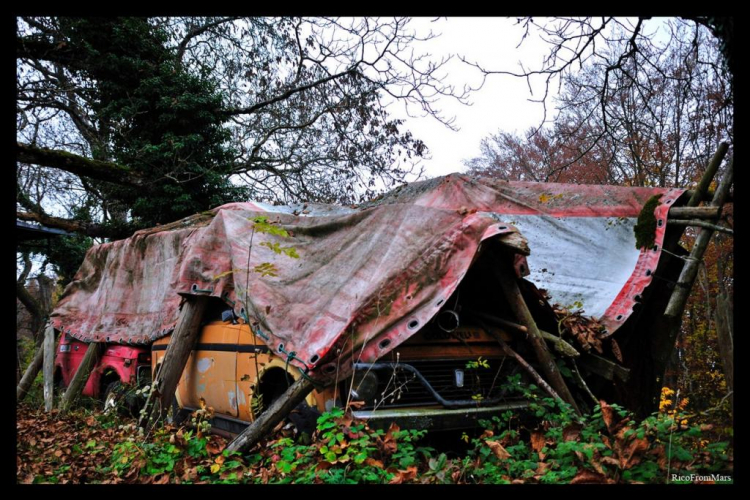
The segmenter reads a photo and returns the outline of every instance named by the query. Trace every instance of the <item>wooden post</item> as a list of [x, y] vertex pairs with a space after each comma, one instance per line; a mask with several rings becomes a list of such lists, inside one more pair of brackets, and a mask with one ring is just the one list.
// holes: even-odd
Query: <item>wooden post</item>
[[[681, 317], [669, 317], [664, 314], [674, 288], [673, 282], [677, 281], [685, 265], [685, 259], [688, 253], [678, 244], [683, 233], [682, 229], [669, 224], [669, 217], [673, 217], [672, 210], [683, 207], [674, 207], [669, 213], [663, 245], [663, 253], [656, 268], [651, 270], [653, 275], [661, 279], [654, 281], [646, 291], [642, 312], [622, 329], [620, 346], [623, 351], [631, 375], [627, 382], [618, 381], [617, 395], [627, 407], [641, 417], [645, 418], [658, 409], [660, 392], [664, 383], [664, 376], [673, 354], [677, 333], [679, 332]], [[711, 184], [727, 150], [725, 146], [721, 146], [707, 167], [698, 189], [694, 190], [686, 206], [693, 207], [705, 199], [706, 188]]]
[[557, 393], [539, 374], [534, 368], [530, 365], [503, 340], [502, 335], [493, 328], [487, 326], [480, 322], [480, 326], [497, 340], [506, 355], [515, 358], [519, 364], [534, 380], [542, 389], [555, 399], [562, 399]]
[[55, 343], [55, 335], [53, 326], [49, 323], [45, 330], [43, 344], [43, 366], [44, 388], [44, 393], [45, 411], [49, 412], [53, 409], [54, 371]]
[[668, 222], [669, 225], [684, 226], [690, 226], [706, 228], [716, 231], [731, 235], [733, 236], [733, 230], [726, 227], [695, 219], [691, 220], [687, 220], [669, 219]]
[[63, 415], [69, 411], [72, 405], [82, 392], [89, 378], [90, 373], [96, 364], [100, 356], [102, 350], [103, 344], [96, 342], [90, 342], [84, 356], [60, 403], [60, 414]]
[[708, 190], [728, 150], [728, 143], [721, 143], [708, 165], [705, 173], [696, 189], [692, 192], [691, 197], [687, 204], [688, 207], [695, 207], [707, 196]]
[[[499, 317], [473, 310], [465, 310], [463, 311], [476, 318], [485, 320], [507, 330], [520, 334], [526, 335], [529, 331], [526, 327]], [[574, 347], [560, 337], [540, 329], [539, 331], [542, 337], [554, 347], [557, 352], [566, 357], [578, 357], [580, 354]]]
[[258, 418], [232, 441], [227, 445], [227, 450], [232, 451], [239, 451], [244, 449], [248, 449], [255, 445], [262, 437], [266, 435], [295, 408], [301, 403], [314, 388], [314, 384], [308, 379], [301, 376], [288, 388], [286, 392], [274, 401], [271, 406], [261, 413]]
[[553, 355], [547, 348], [546, 344], [525, 302], [518, 286], [514, 272], [504, 259], [500, 259], [498, 265], [493, 268], [506, 298], [519, 322], [528, 329], [528, 338], [534, 350], [543, 372], [550, 384], [565, 402], [569, 403], [580, 416], [581, 413], [558, 369]]
[[[683, 313], [694, 282], [697, 276], [703, 256], [713, 234], [713, 230], [709, 228], [702, 228], [695, 241], [678, 278], [662, 316], [654, 327], [656, 334], [651, 341], [651, 353], [654, 374], [656, 378], [655, 386], [651, 392], [653, 398], [658, 398], [658, 392], [661, 388], [663, 381], [664, 374], [671, 358], [680, 328]], [[733, 179], [733, 160], [730, 160], [723, 178], [715, 192], [711, 207], [719, 207], [725, 202]], [[695, 202], [693, 198], [689, 202]], [[708, 176], [709, 171], [704, 178]]]
[[155, 422], [164, 416], [171, 405], [177, 385], [181, 377], [190, 355], [197, 342], [201, 330], [200, 326], [204, 311], [208, 300], [208, 296], [190, 296], [183, 304], [177, 324], [173, 332], [159, 370], [153, 382], [153, 386], [139, 421], [139, 427], [145, 427], [151, 422]]
[[25, 371], [17, 387], [17, 401], [19, 402], [24, 399], [43, 364], [44, 356], [44, 350], [40, 345], [37, 350], [33, 359]]
[[[665, 314], [668, 318], [680, 318], [682, 314], [694, 282], [697, 276], [703, 256], [713, 234], [712, 228], [702, 228], [696, 239], [687, 262], [682, 271], [668, 303]], [[710, 206], [720, 208], [724, 203], [730, 187], [733, 181], [733, 159], [731, 159], [728, 164], [723, 178], [715, 194]]]
[[668, 219], [689, 219], [716, 220], [721, 216], [721, 207], [707, 206], [709, 207], [674, 207], [669, 210], [668, 215]]

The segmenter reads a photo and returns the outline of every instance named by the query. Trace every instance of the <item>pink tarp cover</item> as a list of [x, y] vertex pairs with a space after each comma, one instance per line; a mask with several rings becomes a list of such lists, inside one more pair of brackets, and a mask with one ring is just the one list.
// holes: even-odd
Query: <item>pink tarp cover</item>
[[[170, 225], [139, 232], [127, 239], [91, 247], [83, 264], [51, 316], [54, 326], [81, 340], [146, 344], [169, 333], [176, 323], [183, 294], [210, 294], [234, 305], [235, 313], [249, 316], [271, 349], [285, 358], [294, 351], [290, 362], [322, 380], [333, 375], [337, 357], [355, 349], [361, 362], [375, 361], [415, 333], [432, 318], [461, 282], [484, 239], [519, 230], [529, 240], [531, 280], [550, 291], [554, 302], [557, 289], [561, 297], [576, 297], [576, 272], [585, 283], [583, 295], [607, 298], [586, 313], [598, 315], [612, 333], [628, 318], [637, 297], [650, 282], [661, 252], [667, 212], [682, 190], [510, 182], [451, 175], [398, 188], [379, 201], [354, 208], [320, 205], [281, 207], [249, 202], [229, 204]], [[655, 194], [664, 194], [654, 215], [664, 221], [657, 229], [655, 249], [636, 250], [631, 228], [644, 203]], [[291, 233], [288, 239], [252, 231], [254, 217], [265, 216]], [[262, 242], [296, 248], [299, 259], [275, 253]], [[274, 265], [279, 276], [263, 276], [247, 269], [267, 262]], [[563, 264], [555, 273], [556, 250], [573, 264]], [[612, 251], [610, 262], [599, 257]], [[541, 251], [535, 255], [535, 238]]]

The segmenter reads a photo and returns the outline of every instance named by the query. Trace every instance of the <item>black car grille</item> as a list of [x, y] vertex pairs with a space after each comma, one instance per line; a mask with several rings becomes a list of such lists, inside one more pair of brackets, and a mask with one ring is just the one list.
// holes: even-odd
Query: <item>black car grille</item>
[[[520, 399], [516, 395], [505, 395], [503, 386], [508, 376], [512, 375], [518, 371], [517, 362], [508, 358], [484, 360], [490, 367], [467, 368], [467, 363], [476, 362], [476, 359], [411, 361], [374, 369], [379, 379], [377, 396], [365, 402], [364, 409], [446, 405], [445, 402], [460, 407], [481, 405], [499, 399], [506, 401]], [[456, 385], [456, 370], [462, 370], [464, 374], [463, 388]], [[415, 372], [419, 373], [438, 395], [438, 397], [423, 383]], [[357, 369], [367, 369], [364, 365]]]

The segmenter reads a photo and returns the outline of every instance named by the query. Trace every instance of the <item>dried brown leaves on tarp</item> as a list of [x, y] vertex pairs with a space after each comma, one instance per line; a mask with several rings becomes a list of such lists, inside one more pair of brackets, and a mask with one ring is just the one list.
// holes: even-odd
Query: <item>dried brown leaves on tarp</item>
[[559, 332], [565, 336], [572, 337], [575, 341], [584, 351], [589, 352], [592, 348], [599, 353], [603, 353], [602, 345], [602, 341], [606, 336], [604, 327], [597, 321], [590, 317], [584, 315], [585, 310], [581, 309], [572, 311], [558, 304], [553, 304], [553, 310], [557, 318]]

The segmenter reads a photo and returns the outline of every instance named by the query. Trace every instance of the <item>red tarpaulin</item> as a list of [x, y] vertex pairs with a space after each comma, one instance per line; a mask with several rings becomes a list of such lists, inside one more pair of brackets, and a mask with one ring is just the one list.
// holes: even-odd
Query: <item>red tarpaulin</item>
[[[373, 362], [411, 336], [435, 315], [464, 277], [483, 239], [519, 230], [529, 242], [528, 279], [549, 292], [553, 302], [571, 305], [578, 301], [589, 315], [598, 317], [612, 333], [625, 322], [642, 290], [650, 283], [660, 255], [666, 224], [666, 212], [683, 190], [497, 181], [454, 174], [398, 188], [377, 201], [353, 208], [324, 205], [275, 206], [259, 203], [232, 203], [169, 225], [138, 232], [130, 238], [92, 247], [74, 281], [68, 287], [51, 317], [55, 327], [81, 340], [146, 344], [169, 333], [177, 321], [181, 294], [210, 294], [232, 304], [236, 313], [258, 323], [259, 334], [272, 350], [302, 369], [321, 379], [326, 379], [340, 350], [357, 349], [359, 362]], [[658, 223], [654, 248], [637, 250], [632, 227], [645, 202], [655, 194], [663, 194], [655, 213]], [[261, 215], [290, 233], [288, 238], [253, 231], [253, 220]], [[276, 253], [269, 246], [294, 247], [300, 258]], [[272, 264], [276, 277], [253, 270], [261, 264]], [[339, 376], [349, 368], [339, 365]], [[344, 339], [354, 340], [345, 348]]]

